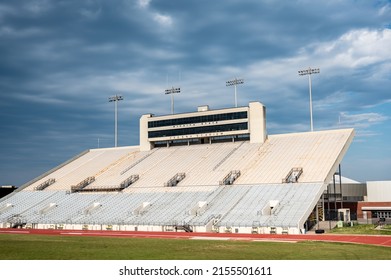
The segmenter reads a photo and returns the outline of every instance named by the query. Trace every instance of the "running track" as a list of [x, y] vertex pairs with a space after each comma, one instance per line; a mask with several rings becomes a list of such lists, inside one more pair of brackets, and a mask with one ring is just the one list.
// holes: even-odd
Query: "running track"
[[220, 240], [262, 241], [281, 242], [296, 242], [309, 240], [316, 241], [337, 242], [348, 243], [365, 244], [391, 247], [391, 236], [371, 235], [348, 235], [324, 234], [285, 235], [255, 234], [202, 233], [170, 232], [160, 232], [108, 231], [95, 231], [67, 230], [49, 230], [27, 229], [0, 229], [0, 234], [24, 234], [47, 235], [80, 236], [100, 236], [111, 237], [134, 238], [152, 238], [175, 239], [191, 239]]

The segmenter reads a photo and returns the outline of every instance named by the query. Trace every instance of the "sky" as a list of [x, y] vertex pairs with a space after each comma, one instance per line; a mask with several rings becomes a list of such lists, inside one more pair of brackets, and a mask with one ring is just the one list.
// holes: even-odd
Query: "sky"
[[118, 102], [118, 146], [139, 145], [139, 119], [142, 114], [166, 115], [171, 113], [171, 99], [164, 92], [166, 88], [181, 87], [181, 93], [175, 95], [175, 113], [195, 111], [199, 105], [209, 105], [211, 109], [234, 107], [234, 88], [226, 86], [226, 81], [236, 78], [244, 78], [244, 84], [237, 86], [238, 106], [246, 106], [251, 101], [259, 101], [267, 107], [267, 134], [306, 132], [310, 130], [308, 76], [298, 76], [298, 69], [319, 68], [321, 73], [312, 75], [312, 90], [314, 130], [355, 128], [356, 136], [341, 165], [343, 175], [360, 182], [391, 180], [391, 1], [341, 0], [312, 1], [232, 0], [217, 1], [195, 0], [92, 0], [88, 1], [70, 0], [1, 0], [0, 5], [0, 185], [21, 185], [38, 176], [87, 149], [114, 146], [114, 103], [109, 101], [109, 97], [118, 94], [125, 100]]

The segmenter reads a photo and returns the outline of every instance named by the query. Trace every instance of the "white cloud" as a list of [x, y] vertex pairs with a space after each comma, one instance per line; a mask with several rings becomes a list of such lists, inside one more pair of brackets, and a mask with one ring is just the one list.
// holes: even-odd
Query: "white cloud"
[[138, 6], [142, 8], [146, 8], [150, 6], [149, 5], [151, 1], [152, 0], [138, 0]]
[[167, 27], [171, 26], [173, 22], [172, 17], [171, 17], [167, 15], [163, 15], [159, 13], [154, 13], [153, 18], [157, 23]]
[[391, 61], [391, 53], [390, 49], [391, 43], [391, 30], [389, 29], [375, 30], [363, 29], [359, 29], [348, 32], [335, 41], [315, 45], [315, 55], [325, 58], [324, 63], [332, 67], [341, 66], [348, 68], [354, 68], [367, 66], [379, 62]]
[[89, 20], [93, 20], [98, 19], [101, 13], [101, 8], [99, 8], [95, 10], [86, 9], [82, 9], [80, 10], [80, 14], [85, 18]]
[[352, 126], [356, 128], [367, 128], [373, 125], [382, 123], [387, 120], [390, 119], [389, 117], [378, 113], [372, 113], [352, 114], [351, 114], [343, 112], [340, 114], [340, 124], [344, 126]]
[[50, 105], [61, 105], [70, 104], [70, 102], [65, 100], [58, 96], [50, 96], [43, 94], [39, 95], [35, 95], [22, 93], [14, 97], [17, 98], [17, 99], [29, 102], [45, 104]]
[[144, 10], [148, 18], [152, 19], [153, 21], [157, 23], [162, 27], [169, 27], [173, 24], [173, 20], [172, 17], [166, 14], [163, 14], [155, 10], [150, 8], [150, 6], [151, 0], [137, 0], [137, 5], [140, 9]]
[[386, 5], [381, 8], [380, 7], [379, 14], [380, 16], [387, 15], [389, 15], [391, 11], [391, 6], [390, 4], [386, 4]]

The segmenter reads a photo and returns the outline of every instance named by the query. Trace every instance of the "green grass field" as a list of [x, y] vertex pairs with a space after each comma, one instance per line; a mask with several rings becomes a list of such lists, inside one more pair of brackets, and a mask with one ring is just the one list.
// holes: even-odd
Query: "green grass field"
[[0, 234], [0, 260], [7, 260], [139, 260], [261, 260], [391, 260], [391, 248], [377, 246], [305, 241], [297, 243], [266, 242], [229, 241], [165, 239], [120, 238], [98, 237], [63, 236], [26, 235], [18, 235]]
[[328, 232], [330, 233], [341, 234], [356, 234], [375, 235], [391, 235], [391, 225], [386, 225], [381, 229], [376, 229], [374, 225], [370, 224], [365, 224], [363, 225], [356, 225], [352, 227], [347, 227], [335, 228]]

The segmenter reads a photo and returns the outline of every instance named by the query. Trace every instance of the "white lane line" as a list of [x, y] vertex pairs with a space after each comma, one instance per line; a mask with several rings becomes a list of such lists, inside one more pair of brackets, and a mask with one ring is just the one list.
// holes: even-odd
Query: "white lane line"
[[231, 238], [219, 237], [192, 237], [189, 239], [196, 240], [228, 240]]
[[9, 230], [11, 231], [6, 231], [2, 230], [1, 232], [0, 230], [0, 233], [22, 233], [23, 234], [30, 233], [30, 231], [15, 231]]
[[274, 242], [289, 243], [296, 243], [299, 241], [293, 240], [289, 240], [273, 239], [255, 239], [251, 241], [256, 242]]

